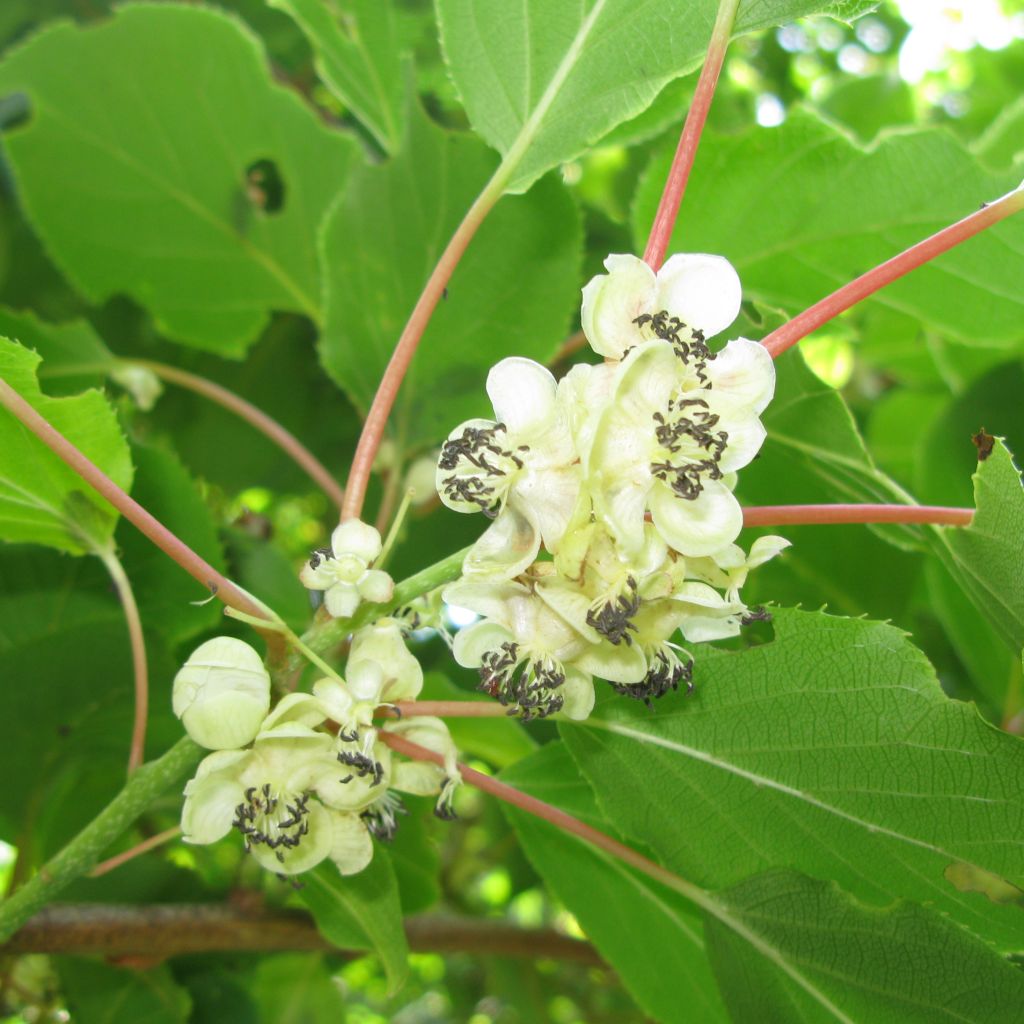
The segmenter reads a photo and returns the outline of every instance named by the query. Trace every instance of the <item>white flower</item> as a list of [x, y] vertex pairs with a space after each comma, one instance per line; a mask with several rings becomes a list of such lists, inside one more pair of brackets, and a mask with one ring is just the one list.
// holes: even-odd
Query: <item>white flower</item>
[[730, 488], [732, 473], [751, 462], [766, 436], [758, 416], [774, 390], [774, 366], [764, 347], [741, 338], [728, 344], [719, 357], [693, 347], [656, 341], [637, 349], [623, 362], [612, 399], [600, 418], [584, 467], [596, 515], [608, 527], [627, 559], [636, 557], [644, 543], [644, 519], [648, 510], [659, 534], [671, 548], [687, 556], [710, 555], [732, 543], [742, 526], [742, 512]]
[[487, 390], [495, 411], [495, 420], [474, 419], [461, 424], [449, 436], [442, 449], [436, 475], [436, 487], [443, 503], [459, 512], [483, 511], [496, 519], [467, 555], [463, 572], [483, 578], [512, 578], [535, 560], [542, 540], [549, 551], [556, 551], [575, 505], [579, 486], [579, 467], [568, 424], [556, 399], [557, 385], [549, 370], [528, 359], [513, 357], [500, 361], [488, 374]]
[[239, 749], [252, 741], [261, 727], [270, 705], [270, 678], [258, 653], [243, 641], [229, 637], [219, 637], [204, 643], [194, 651], [175, 677], [173, 685], [173, 711], [182, 721], [188, 735], [199, 745], [212, 750]]
[[384, 727], [385, 731], [399, 735], [442, 756], [444, 765], [418, 760], [395, 762], [392, 775], [392, 785], [395, 789], [417, 795], [440, 795], [434, 813], [447, 821], [455, 816], [451, 805], [455, 790], [462, 780], [457, 761], [457, 750], [444, 720], [430, 716], [418, 716], [396, 722], [388, 722]]
[[296, 723], [287, 723], [258, 737], [250, 751], [217, 751], [202, 761], [194, 778], [186, 785], [182, 825], [185, 841], [205, 845], [223, 838], [235, 827], [245, 838], [246, 848], [262, 866], [279, 874], [295, 874], [311, 869], [329, 856], [344, 875], [361, 871], [372, 858], [372, 842], [357, 809], [336, 809], [323, 800], [337, 789], [340, 766], [331, 753], [333, 737]]
[[701, 343], [725, 329], [738, 315], [741, 299], [740, 281], [731, 264], [723, 257], [701, 254], [676, 254], [669, 258], [656, 275], [644, 261], [632, 255], [611, 255], [604, 261], [608, 274], [595, 276], [583, 289], [582, 318], [583, 330], [595, 351], [611, 359], [622, 359], [628, 350], [653, 338]]
[[485, 618], [457, 633], [453, 647], [454, 658], [460, 666], [479, 669], [482, 688], [504, 705], [521, 711], [524, 718], [541, 717], [560, 711], [572, 719], [587, 718], [594, 703], [592, 673], [576, 664], [594, 646], [521, 582], [488, 583], [467, 581], [450, 585], [444, 592], [445, 601], [475, 611]]
[[342, 523], [333, 531], [330, 548], [315, 552], [309, 563], [301, 571], [300, 580], [307, 588], [323, 592], [328, 613], [337, 618], [351, 617], [363, 600], [375, 603], [390, 601], [393, 591], [393, 581], [386, 572], [371, 568], [372, 563], [379, 557], [383, 546], [377, 529], [353, 518]]

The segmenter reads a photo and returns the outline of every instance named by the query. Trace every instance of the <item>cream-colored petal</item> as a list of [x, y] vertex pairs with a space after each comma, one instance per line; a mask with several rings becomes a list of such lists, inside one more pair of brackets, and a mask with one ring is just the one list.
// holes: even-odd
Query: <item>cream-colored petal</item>
[[453, 655], [457, 664], [464, 668], [479, 668], [483, 655], [490, 651], [501, 649], [502, 644], [513, 641], [513, 634], [502, 625], [485, 620], [460, 630], [456, 635], [453, 642]]
[[647, 672], [646, 658], [638, 645], [622, 643], [616, 646], [606, 641], [597, 646], [589, 648], [574, 659], [574, 665], [587, 673], [610, 682], [623, 683], [636, 683], [643, 679]]
[[310, 800], [307, 819], [309, 830], [295, 847], [280, 846], [275, 850], [264, 844], [253, 844], [250, 851], [254, 859], [264, 868], [277, 874], [294, 875], [314, 868], [332, 852], [334, 835], [332, 813], [318, 803]]
[[359, 593], [364, 600], [374, 603], [385, 603], [391, 599], [394, 589], [394, 581], [388, 573], [381, 570], [371, 569], [366, 572], [357, 584]]
[[579, 465], [562, 466], [524, 473], [514, 487], [510, 501], [511, 505], [527, 509], [526, 518], [532, 518], [536, 523], [546, 548], [551, 554], [556, 552], [576, 508], [579, 495], [581, 474]]
[[681, 625], [681, 630], [685, 639], [689, 642], [696, 643], [704, 643], [733, 637], [739, 635], [741, 628], [740, 618], [736, 615], [720, 616], [686, 616]]
[[732, 492], [719, 481], [707, 480], [697, 498], [692, 500], [681, 499], [664, 481], [656, 480], [649, 497], [649, 503], [655, 527], [670, 546], [684, 555], [699, 556], [714, 553], [733, 541], [742, 527], [742, 511]]
[[304, 587], [311, 590], [324, 591], [333, 586], [338, 580], [335, 562], [332, 557], [325, 557], [318, 555], [316, 568], [309, 562], [305, 563], [299, 573], [299, 578]]
[[329, 716], [325, 706], [316, 696], [305, 693], [292, 693], [284, 696], [263, 721], [260, 732], [267, 732], [287, 723], [297, 723], [307, 727], [320, 725]]
[[513, 607], [530, 597], [530, 589], [522, 583], [511, 581], [481, 581], [464, 579], [451, 584], [444, 589], [442, 596], [445, 603], [471, 610], [485, 618], [496, 621], [511, 629], [514, 615]]
[[558, 715], [572, 720], [581, 721], [589, 717], [595, 702], [595, 694], [593, 682], [590, 676], [583, 672], [571, 669], [567, 671], [565, 680], [556, 692], [563, 698], [563, 704]]
[[331, 545], [336, 557], [346, 553], [357, 555], [366, 565], [371, 563], [381, 554], [382, 544], [379, 532], [372, 526], [357, 519], [349, 519], [337, 526], [333, 531], [331, 537]]
[[607, 358], [621, 359], [626, 350], [643, 339], [634, 320], [643, 313], [649, 312], [655, 291], [655, 277], [649, 266], [637, 257], [627, 254], [612, 254], [604, 261], [609, 274], [595, 276], [583, 289], [581, 319], [584, 332], [594, 350]]
[[547, 368], [532, 360], [521, 357], [508, 357], [495, 364], [488, 374], [486, 389], [494, 408], [496, 420], [506, 425], [510, 445], [524, 435], [531, 436], [544, 429], [551, 422], [557, 386], [555, 379]]
[[748, 569], [752, 569], [770, 560], [791, 545], [790, 541], [780, 536], [769, 535], [758, 538], [751, 547], [746, 563]]
[[445, 778], [444, 770], [436, 764], [418, 761], [404, 761], [395, 765], [392, 781], [392, 788], [409, 794], [421, 796], [431, 796], [439, 794]]
[[653, 481], [648, 468], [644, 465], [643, 472], [637, 471], [632, 479], [621, 480], [611, 491], [594, 493], [594, 511], [599, 520], [606, 526], [621, 548], [624, 556], [630, 560], [640, 557], [644, 547], [644, 517]]
[[707, 366], [707, 376], [715, 394], [721, 397], [734, 407], [742, 406], [757, 414], [761, 413], [773, 397], [776, 377], [774, 361], [762, 344], [741, 338], [729, 341], [726, 345]]
[[358, 816], [353, 814], [337, 813], [332, 816], [332, 843], [329, 855], [342, 875], [351, 875], [360, 872], [371, 862], [373, 855], [373, 844], [366, 826]]
[[463, 563], [463, 573], [468, 578], [495, 580], [510, 579], [520, 574], [536, 559], [541, 543], [541, 532], [535, 520], [516, 504], [507, 504], [470, 550]]
[[196, 702], [185, 711], [181, 718], [183, 726], [191, 739], [204, 748], [212, 750], [228, 750], [241, 748], [250, 743], [260, 730], [269, 705], [269, 699], [265, 702], [260, 698], [254, 698], [245, 693], [228, 691], [216, 694]]
[[184, 841], [196, 844], [207, 844], [215, 842], [227, 835], [231, 830], [236, 808], [244, 799], [244, 787], [236, 777], [219, 773], [215, 773], [191, 782], [187, 788], [182, 813], [181, 823]]
[[720, 425], [728, 432], [727, 444], [719, 462], [719, 468], [724, 473], [736, 472], [749, 464], [758, 453], [766, 437], [766, 431], [757, 415], [750, 414], [739, 418], [723, 419]]
[[349, 618], [354, 614], [361, 602], [360, 594], [356, 585], [348, 582], [337, 582], [325, 592], [324, 602], [328, 612], [333, 618]]
[[714, 336], [731, 324], [738, 314], [742, 298], [742, 290], [738, 275], [728, 260], [720, 256], [704, 254], [675, 254], [669, 258], [658, 273], [654, 311], [665, 309], [691, 328], [700, 330], [708, 337]]

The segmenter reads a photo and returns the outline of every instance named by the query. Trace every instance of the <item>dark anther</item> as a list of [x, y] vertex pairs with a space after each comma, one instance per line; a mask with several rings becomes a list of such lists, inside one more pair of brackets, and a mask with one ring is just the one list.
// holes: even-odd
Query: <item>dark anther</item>
[[749, 609], [746, 614], [741, 617], [740, 621], [743, 626], [748, 626], [755, 622], [772, 622], [772, 615], [762, 606], [751, 609]]
[[652, 658], [648, 672], [644, 679], [638, 683], [630, 684], [614, 683], [610, 684], [616, 693], [642, 701], [649, 710], [653, 708], [652, 701], [660, 698], [669, 692], [677, 690], [681, 681], [686, 683], [687, 693], [692, 692], [692, 663], [681, 663], [678, 658], [668, 656], [663, 650], [658, 650]]
[[[434, 815], [441, 820], [446, 821], [451, 821], [456, 820], [458, 816], [453, 807], [450, 800], [441, 800], [435, 806], [434, 811]], [[442, 794], [450, 780], [446, 776], [442, 781]]]
[[357, 741], [359, 737], [358, 729], [353, 728], [351, 733], [346, 733], [343, 728], [339, 727], [338, 736], [343, 742], [351, 743]]
[[555, 663], [546, 663], [542, 660], [523, 661], [519, 659], [519, 645], [507, 640], [499, 649], [484, 653], [479, 671], [481, 681], [479, 687], [510, 709], [510, 713], [520, 712], [523, 720], [545, 717], [561, 709], [565, 698], [553, 692], [564, 683], [565, 676]]
[[310, 569], [317, 569], [322, 562], [333, 557], [333, 550], [329, 547], [314, 549], [309, 560]]
[[[702, 384], [707, 382], [706, 363], [715, 358], [706, 343], [703, 331], [691, 328], [677, 317], [670, 317], [667, 310], [662, 310], [654, 314], [642, 314], [633, 320], [641, 328], [648, 324], [656, 337], [669, 342], [678, 358], [686, 365], [690, 365], [692, 359], [696, 377]], [[685, 330], [689, 335], [689, 339], [681, 337], [680, 332]]]
[[397, 796], [389, 795], [371, 806], [359, 815], [372, 835], [381, 841], [390, 842], [393, 838], [397, 831], [398, 824], [397, 815], [408, 815], [408, 811]]
[[[343, 764], [354, 769], [356, 775], [361, 778], [372, 776], [374, 787], [382, 782], [384, 773], [383, 766], [376, 760], [360, 752], [343, 751], [337, 754], [337, 759]], [[339, 781], [346, 782], [351, 781], [352, 776], [350, 775]]]
[[606, 602], [597, 609], [591, 608], [586, 615], [586, 623], [606, 638], [614, 645], [618, 645], [624, 641], [628, 645], [632, 645], [632, 638], [629, 634], [629, 630], [636, 631], [636, 627], [632, 620], [639, 610], [642, 602], [637, 592], [637, 581], [631, 574], [627, 579], [627, 593], [620, 594], [615, 598]]
[[987, 432], [983, 426], [978, 432], [972, 436], [972, 441], [977, 449], [978, 457], [978, 461], [985, 461], [991, 454], [993, 450], [995, 441], [995, 437]]

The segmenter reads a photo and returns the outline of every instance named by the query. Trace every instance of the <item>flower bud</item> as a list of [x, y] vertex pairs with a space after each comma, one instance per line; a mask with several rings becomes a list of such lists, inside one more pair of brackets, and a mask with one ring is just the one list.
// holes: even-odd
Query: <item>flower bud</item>
[[219, 637], [206, 642], [196, 649], [175, 677], [173, 688], [173, 711], [182, 721], [188, 735], [198, 744], [208, 749], [229, 750], [244, 747], [256, 737], [270, 706], [270, 678], [258, 653], [243, 641], [228, 637]]

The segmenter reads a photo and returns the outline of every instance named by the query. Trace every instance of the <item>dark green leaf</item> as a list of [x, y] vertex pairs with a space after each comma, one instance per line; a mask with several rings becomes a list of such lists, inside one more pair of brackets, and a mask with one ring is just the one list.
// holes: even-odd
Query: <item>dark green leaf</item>
[[[663, 0], [638, 4], [629, 0], [592, 0], [572, 5], [530, 0], [511, 5], [504, 0], [439, 0], [437, 8], [446, 60], [475, 130], [504, 156], [511, 191], [524, 192], [543, 173], [578, 154], [618, 124], [644, 111], [668, 82], [698, 66], [706, 50], [717, 6], [715, 0]], [[874, 6], [859, 0], [747, 0], [741, 4], [734, 28], [737, 34], [784, 23], [801, 16], [823, 11], [841, 17], [855, 17]]]
[[[750, 879], [716, 897], [725, 907], [729, 920], [707, 916], [706, 931], [709, 953], [729, 1011], [736, 1024], [789, 1024], [814, 1021], [867, 1022], [874, 1024], [938, 1024], [943, 1021], [983, 1024], [1011, 1024], [1019, 1019], [1024, 996], [1024, 972], [996, 954], [990, 947], [932, 910], [904, 902], [882, 909], [862, 905], [834, 885], [788, 871], [777, 871]], [[728, 927], [737, 923], [745, 934]]]
[[60, 959], [59, 972], [68, 1008], [76, 1021], [87, 1021], [91, 1024], [185, 1024], [190, 1020], [191, 1000], [186, 990], [178, 986], [165, 965], [142, 970], [126, 970], [76, 957]]
[[356, 149], [350, 140], [326, 128], [295, 94], [272, 83], [261, 43], [238, 21], [212, 8], [171, 4], [123, 6], [100, 26], [81, 31], [66, 23], [46, 29], [8, 57], [0, 71], [0, 92], [26, 92], [32, 113], [28, 124], [8, 131], [5, 144], [29, 215], [58, 265], [93, 303], [125, 292], [151, 312], [161, 330], [179, 340], [230, 355], [241, 355], [275, 309], [297, 311], [318, 320], [321, 312], [314, 234], [328, 204], [343, 184]]
[[395, 15], [391, 0], [344, 0], [340, 3], [327, 3], [322, 0], [269, 0], [272, 6], [287, 12], [297, 21], [315, 49], [317, 72], [324, 83], [345, 106], [368, 128], [385, 151], [393, 152], [398, 149], [404, 130], [404, 83]]
[[[727, 1020], [706, 959], [700, 917], [682, 896], [599, 850], [508, 804], [505, 810], [531, 862], [553, 892], [578, 919], [585, 932], [617, 972], [645, 1012], [663, 1022], [710, 1022]], [[549, 744], [502, 774], [503, 780], [530, 794], [555, 805], [607, 833], [615, 835], [598, 810], [593, 793], [580, 776], [564, 745]]]
[[332, 862], [325, 862], [302, 877], [303, 887], [298, 894], [313, 914], [318, 929], [326, 940], [343, 949], [365, 949], [375, 952], [381, 959], [388, 977], [390, 992], [395, 992], [403, 985], [408, 974], [408, 946], [402, 924], [402, 913], [394, 871], [386, 853], [377, 847], [371, 865], [356, 875], [342, 876]]
[[[324, 366], [360, 409], [367, 409], [405, 323], [442, 250], [494, 167], [494, 156], [472, 137], [443, 132], [415, 106], [401, 154], [382, 167], [357, 169], [342, 200], [333, 208], [323, 235], [326, 288], [326, 324], [320, 344]], [[577, 212], [564, 186], [550, 177], [524, 198], [504, 198], [484, 224], [455, 271], [446, 296], [434, 314], [402, 388], [393, 420], [413, 444], [439, 440], [464, 418], [489, 412], [483, 386], [488, 366], [510, 353], [544, 360], [556, 351], [578, 306], [580, 234]]]
[[930, 904], [1005, 949], [1017, 949], [1023, 921], [1018, 908], [998, 907], [976, 894], [956, 892], [943, 873], [957, 862], [990, 872], [1020, 886], [1024, 879], [1023, 799], [1018, 780], [1024, 767], [1024, 744], [985, 723], [971, 706], [947, 699], [926, 659], [893, 626], [781, 609], [774, 616], [775, 641], [737, 653], [699, 651], [693, 695], [669, 694], [653, 713], [620, 699], [605, 701], [587, 723], [562, 725], [562, 734], [615, 828], [650, 847], [666, 866], [699, 885], [718, 889], [780, 864], [833, 880], [861, 899], [880, 905], [899, 897]]
[[[1017, 186], [1020, 173], [987, 174], [949, 133], [935, 130], [887, 135], [872, 150], [860, 150], [844, 133], [808, 114], [796, 113], [780, 128], [755, 129], [733, 136], [705, 136], [669, 251], [700, 251], [727, 255], [739, 272], [746, 296], [796, 313], [877, 264]], [[1021, 319], [1020, 281], [1024, 278], [1024, 221], [1010, 218], [880, 291], [870, 302], [900, 310], [965, 343], [1017, 345], [1024, 336]], [[655, 160], [641, 186], [634, 208], [634, 236], [642, 249], [672, 156], [667, 150]]]

